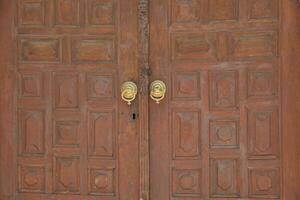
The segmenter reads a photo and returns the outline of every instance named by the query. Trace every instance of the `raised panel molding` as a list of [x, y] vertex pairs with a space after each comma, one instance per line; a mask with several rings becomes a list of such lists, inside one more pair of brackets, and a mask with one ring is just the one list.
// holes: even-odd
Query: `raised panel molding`
[[258, 107], [252, 108], [248, 108], [248, 155], [250, 159], [259, 159], [266, 158], [273, 159], [278, 158], [280, 149], [279, 148], [279, 128], [278, 109], [275, 107]]
[[78, 26], [80, 23], [80, 1], [78, 0], [54, 0], [55, 20], [55, 25], [62, 26]]
[[239, 23], [241, 13], [242, 15], [244, 11], [247, 19], [250, 22], [256, 21], [255, 22], [275, 21], [279, 19], [279, 0], [245, 0], [245, 2], [238, 0], [170, 0], [170, 11], [169, 20], [171, 24], [180, 24], [184, 25], [189, 24], [204, 24], [208, 23], [212, 24], [226, 22], [231, 22]]
[[272, 58], [277, 57], [278, 51], [278, 40], [276, 32], [270, 32], [233, 32], [231, 35], [231, 43], [230, 47], [231, 51], [230, 59], [233, 60], [264, 59], [268, 59]]
[[172, 78], [172, 96], [173, 100], [185, 100], [183, 101], [192, 100], [200, 100], [201, 93], [200, 82], [200, 72], [174, 72]]
[[91, 195], [110, 196], [115, 196], [116, 188], [116, 181], [115, 169], [113, 168], [93, 168], [89, 169], [89, 192]]
[[36, 72], [26, 72], [19, 74], [19, 97], [22, 98], [41, 98], [43, 95], [43, 86], [44, 78], [42, 73]]
[[277, 168], [250, 168], [249, 171], [249, 196], [255, 198], [280, 198], [280, 186], [279, 169]]
[[216, 60], [216, 34], [212, 33], [182, 33], [180, 34], [173, 34], [171, 37], [171, 46], [172, 58], [171, 56], [172, 61], [212, 61]]
[[88, 24], [92, 26], [115, 25], [115, 14], [116, 12], [115, 7], [114, 3], [115, 4], [114, 0], [87, 0], [87, 12]]
[[209, 82], [210, 98], [210, 109], [213, 110], [234, 110], [238, 108], [238, 98], [239, 100], [238, 94], [238, 90], [239, 86], [238, 81], [239, 80], [237, 71], [225, 71], [217, 70], [215, 71], [210, 71], [209, 74], [210, 84]]
[[113, 74], [98, 74], [92, 73], [87, 75], [87, 79], [88, 89], [87, 87], [88, 95], [88, 99], [91, 100], [114, 100], [116, 96], [115, 91], [116, 93], [115, 84], [115, 78]]
[[237, 159], [221, 158], [223, 159], [211, 159], [210, 162], [210, 167], [211, 189], [210, 187], [212, 197], [239, 197], [240, 195], [240, 177], [239, 160]]
[[201, 195], [201, 169], [185, 169], [173, 168], [172, 171], [172, 184], [173, 196], [178, 197], [200, 197]]
[[58, 37], [43, 37], [37, 36], [27, 37], [23, 36], [19, 38], [18, 50], [19, 56], [19, 61], [22, 63], [61, 63], [62, 61], [62, 39]]
[[78, 74], [74, 73], [54, 73], [54, 81], [55, 101], [55, 108], [58, 109], [78, 109], [79, 107], [79, 80]]
[[239, 0], [209, 0], [209, 18], [214, 21], [238, 20], [239, 10]]
[[239, 146], [239, 121], [234, 119], [213, 119], [215, 120], [210, 120], [210, 144], [211, 148], [238, 148]]
[[176, 159], [195, 159], [199, 158], [200, 154], [200, 113], [199, 111], [183, 111], [176, 110], [174, 111], [173, 112], [172, 127], [173, 149], [173, 158]]
[[79, 121], [67, 120], [56, 120], [54, 123], [54, 136], [53, 143], [54, 141], [54, 146], [71, 146], [78, 147], [79, 145]]
[[54, 187], [55, 193], [70, 194], [79, 194], [80, 192], [80, 157], [78, 156], [58, 156], [54, 158]]
[[43, 0], [19, 0], [18, 17], [18, 21], [20, 26], [29, 27], [43, 27], [45, 24], [45, 1]]
[[252, 20], [264, 20], [268, 19], [277, 20], [278, 18], [279, 8], [279, 4], [278, 0], [247, 0], [248, 16], [249, 19]]
[[201, 11], [200, 0], [171, 0], [171, 22], [174, 23], [180, 23], [195, 22], [199, 22], [201, 15]]
[[44, 166], [38, 165], [25, 165], [21, 164], [23, 165], [19, 165], [18, 170], [18, 182], [19, 192], [25, 192], [40, 193], [44, 193], [45, 191], [45, 170]]
[[72, 62], [76, 64], [79, 63], [115, 63], [116, 61], [116, 51], [115, 42], [113, 38], [84, 37], [77, 37], [72, 39], [71, 52], [72, 50]]
[[254, 68], [252, 67], [248, 69], [247, 80], [248, 90], [247, 88], [248, 93], [248, 97], [273, 97], [277, 96], [278, 92], [279, 78], [279, 74], [277, 68], [272, 66], [272, 64], [270, 64], [266, 63]]
[[101, 157], [103, 159], [114, 159], [115, 155], [115, 136], [116, 132], [115, 127], [116, 126], [115, 111], [113, 110], [111, 111], [100, 111], [98, 112], [94, 111], [90, 111], [88, 117], [88, 150], [89, 156]]
[[40, 156], [42, 156], [45, 152], [45, 115], [43, 110], [27, 110], [23, 109], [19, 111], [19, 153], [23, 155]]

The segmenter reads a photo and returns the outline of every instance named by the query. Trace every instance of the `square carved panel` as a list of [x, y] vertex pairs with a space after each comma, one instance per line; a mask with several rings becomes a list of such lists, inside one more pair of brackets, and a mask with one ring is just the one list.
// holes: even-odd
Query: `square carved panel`
[[201, 9], [200, 0], [171, 0], [171, 22], [174, 23], [184, 23], [199, 22], [201, 15]]
[[54, 0], [54, 4], [55, 20], [55, 25], [62, 26], [76, 26], [80, 25], [80, 0]]
[[215, 20], [219, 21], [228, 20], [236, 20], [238, 19], [239, 9], [239, 0], [209, 0], [209, 12], [210, 20]]
[[115, 194], [116, 188], [115, 173], [115, 169], [111, 169], [91, 168], [89, 171], [89, 186], [90, 194], [95, 195], [110, 196], [114, 196]]
[[272, 64], [263, 64], [258, 67], [254, 68], [252, 68], [252, 67], [248, 69], [248, 73], [247, 77], [248, 81], [248, 96], [251, 97], [272, 97], [276, 96], [278, 92], [279, 76], [277, 68], [272, 66]]
[[24, 98], [41, 98], [43, 95], [43, 74], [38, 72], [24, 72], [19, 75], [19, 97]]
[[200, 73], [198, 72], [175, 72], [174, 74], [173, 72], [172, 83], [172, 94], [173, 100], [200, 100], [201, 93], [200, 82]]
[[248, 18], [251, 20], [259, 20], [268, 19], [277, 20], [278, 18], [279, 7], [279, 3], [278, 0], [248, 0], [247, 4], [248, 10]]
[[218, 119], [214, 120], [210, 120], [210, 144], [211, 148], [238, 148], [239, 146], [239, 127], [238, 120], [224, 119]]
[[19, 0], [18, 6], [19, 8], [18, 10], [19, 14], [18, 19], [20, 27], [21, 26], [37, 26], [41, 27], [45, 25], [45, 4], [44, 0]]
[[43, 166], [37, 165], [20, 165], [18, 169], [18, 179], [19, 191], [22, 192], [45, 193], [45, 169]]
[[91, 100], [112, 100], [114, 99], [116, 95], [115, 92], [116, 92], [115, 85], [115, 78], [113, 74], [98, 74], [92, 73], [94, 74], [89, 74], [87, 75], [88, 87], [88, 98]]
[[54, 124], [54, 145], [57, 146], [79, 146], [79, 121], [72, 121], [63, 120], [59, 121], [55, 121]]
[[173, 168], [172, 171], [172, 178], [173, 192], [173, 196], [186, 197], [200, 197], [201, 193], [201, 169], [183, 169]]
[[112, 25], [114, 25], [115, 24], [116, 10], [114, 3], [115, 4], [114, 0], [87, 0], [87, 12], [88, 24], [92, 26]]
[[280, 180], [279, 169], [277, 168], [250, 168], [249, 171], [249, 196], [255, 198], [280, 198]]

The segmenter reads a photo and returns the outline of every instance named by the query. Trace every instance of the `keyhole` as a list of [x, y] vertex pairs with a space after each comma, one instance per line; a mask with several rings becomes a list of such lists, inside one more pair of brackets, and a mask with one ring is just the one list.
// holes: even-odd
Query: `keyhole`
[[136, 120], [136, 113], [132, 113], [132, 120]]

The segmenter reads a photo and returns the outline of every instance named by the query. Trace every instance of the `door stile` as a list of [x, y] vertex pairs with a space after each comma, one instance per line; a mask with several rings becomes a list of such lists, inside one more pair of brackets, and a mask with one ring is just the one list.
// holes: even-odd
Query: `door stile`
[[149, 0], [139, 0], [138, 5], [138, 19], [139, 43], [138, 47], [139, 55], [138, 59], [139, 71], [139, 85], [140, 89], [139, 96], [139, 117], [140, 125], [139, 127], [140, 141], [140, 200], [149, 200], [149, 181], [150, 183], [149, 161], [150, 157], [149, 152], [149, 105], [148, 90], [150, 70], [149, 65]]

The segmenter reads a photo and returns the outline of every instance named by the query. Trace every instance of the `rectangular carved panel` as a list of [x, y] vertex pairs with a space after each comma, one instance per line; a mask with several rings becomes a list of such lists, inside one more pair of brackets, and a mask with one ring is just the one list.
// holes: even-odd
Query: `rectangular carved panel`
[[270, 64], [263, 64], [258, 67], [254, 68], [252, 67], [248, 69], [248, 73], [247, 77], [248, 81], [247, 86], [248, 84], [248, 96], [251, 97], [273, 97], [277, 95], [278, 91], [279, 77], [277, 69]]
[[210, 20], [237, 20], [238, 18], [239, 5], [238, 0], [210, 0], [209, 3], [209, 15]]
[[249, 157], [254, 159], [263, 158], [277, 158], [279, 153], [279, 128], [278, 109], [275, 107], [258, 107], [256, 108], [248, 108], [248, 151]]
[[32, 63], [60, 63], [62, 60], [62, 43], [61, 39], [57, 38], [53, 38], [49, 36], [50, 37], [27, 37], [23, 37], [19, 39], [19, 43], [18, 47], [19, 53], [19, 61], [21, 62]]
[[176, 34], [172, 35], [171, 49], [172, 55], [172, 60], [175, 61], [207, 61], [216, 60], [216, 35], [213, 33], [208, 34], [204, 33], [184, 33], [182, 34]]
[[248, 18], [251, 20], [258, 20], [271, 19], [275, 20], [278, 19], [279, 5], [278, 0], [248, 0], [247, 2], [248, 14]]
[[172, 81], [172, 94], [173, 100], [200, 100], [201, 91], [200, 84], [200, 73], [198, 72], [176, 72], [173, 74]]
[[211, 71], [209, 74], [210, 84], [209, 82], [210, 92], [210, 108], [213, 110], [233, 110], [238, 108], [238, 79], [238, 72], [236, 71], [223, 71], [220, 70], [216, 71]]
[[85, 38], [87, 37], [83, 38], [74, 38], [72, 41], [72, 62], [75, 63], [114, 63], [116, 58], [116, 54], [115, 43], [113, 38], [95, 38], [91, 37]]
[[45, 4], [44, 0], [19, 0], [19, 5], [18, 3], [19, 10], [18, 8], [19, 16], [19, 25], [22, 26], [36, 26], [41, 27], [45, 25]]
[[255, 198], [280, 198], [280, 186], [279, 169], [277, 168], [250, 168], [249, 171], [249, 196]]
[[23, 109], [19, 111], [19, 151], [21, 154], [36, 155], [43, 155], [45, 152], [45, 118], [44, 111], [40, 110], [27, 110]]
[[239, 125], [237, 120], [231, 119], [218, 119], [214, 120], [210, 120], [210, 144], [211, 148], [238, 148], [239, 146]]
[[70, 156], [66, 157], [63, 156], [59, 157], [55, 157], [54, 160], [54, 187], [55, 193], [70, 194], [79, 194], [80, 192], [80, 160], [79, 156]]
[[42, 73], [34, 72], [28, 72], [24, 73], [21, 73], [19, 76], [19, 97], [24, 98], [41, 98], [43, 95], [43, 75]]
[[172, 0], [171, 3], [171, 22], [174, 23], [181, 23], [194, 22], [198, 22], [200, 19], [201, 15], [201, 11], [200, 0]]
[[197, 159], [200, 155], [200, 112], [198, 111], [173, 111], [172, 127], [173, 149], [173, 158], [176, 159]]
[[110, 74], [98, 74], [92, 73], [94, 74], [89, 74], [87, 75], [88, 87], [87, 89], [88, 93], [88, 98], [91, 100], [112, 100], [114, 99], [116, 95], [115, 94], [116, 89], [115, 88], [115, 79], [114, 75]]
[[278, 44], [278, 40], [277, 35], [275, 32], [239, 32], [235, 33], [232, 33], [231, 50], [231, 59], [241, 60], [246, 59], [264, 59], [276, 57], [278, 49], [277, 48]]
[[239, 170], [239, 163], [238, 159], [211, 159], [210, 168], [211, 184], [210, 182], [211, 188], [211, 196], [214, 197], [238, 197], [240, 196], [239, 191], [240, 182], [239, 177], [240, 179]]
[[78, 100], [79, 90], [78, 75], [75, 73], [55, 73], [54, 76], [55, 99], [55, 108], [60, 109], [71, 109], [78, 108], [79, 104], [79, 98]]
[[116, 185], [115, 169], [113, 168], [93, 168], [89, 169], [89, 192], [91, 195], [110, 196], [115, 196], [116, 188], [115, 189]]
[[183, 169], [173, 168], [172, 171], [172, 178], [173, 196], [178, 197], [200, 197], [201, 193], [201, 169]]
[[115, 16], [116, 12], [114, 2], [114, 0], [88, 0], [87, 3], [87, 11], [88, 21], [89, 25], [94, 26], [110, 25], [114, 25], [115, 23]]
[[89, 150], [88, 151], [90, 156], [94, 156], [101, 157], [107, 159], [113, 159], [115, 155], [114, 156], [115, 150], [115, 125], [116, 127], [115, 118], [115, 111], [105, 111], [101, 112], [89, 112], [88, 121], [88, 146]]
[[54, 0], [55, 4], [55, 24], [58, 25], [63, 26], [68, 25], [75, 26], [79, 25], [80, 21], [80, 5], [79, 0]]
[[40, 193], [44, 193], [45, 191], [45, 170], [44, 166], [38, 165], [23, 165], [23, 164], [18, 167], [18, 182], [19, 192], [23, 192]]
[[54, 122], [54, 134], [53, 138], [54, 146], [79, 146], [79, 121], [65, 120], [58, 120]]

